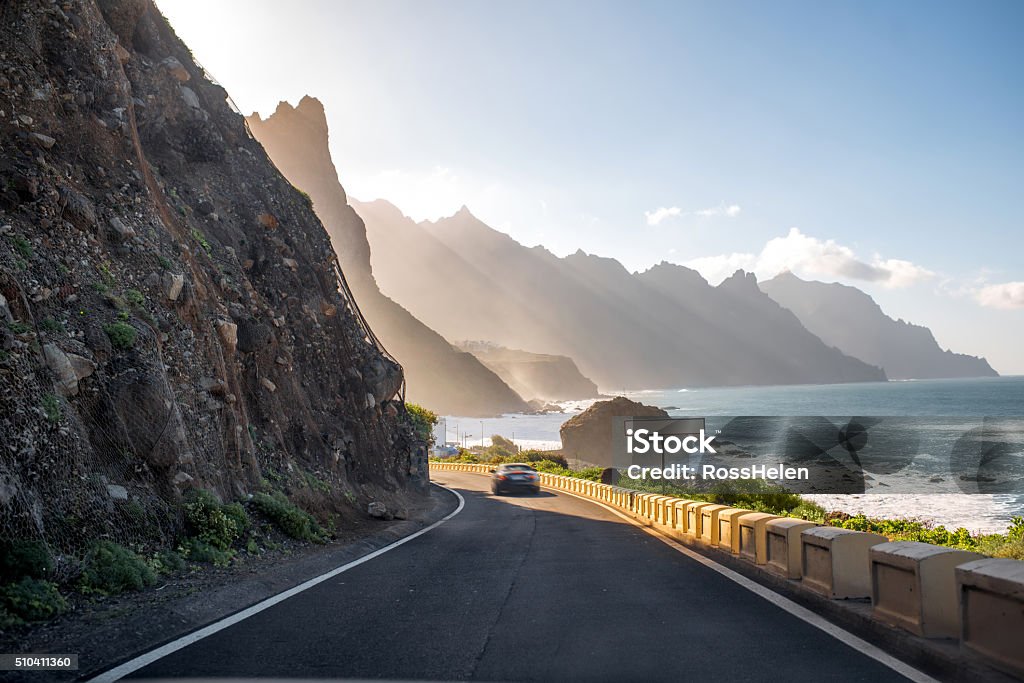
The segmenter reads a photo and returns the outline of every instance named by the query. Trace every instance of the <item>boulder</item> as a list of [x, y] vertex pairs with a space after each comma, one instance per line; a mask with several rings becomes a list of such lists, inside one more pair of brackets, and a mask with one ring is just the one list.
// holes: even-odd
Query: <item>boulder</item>
[[124, 486], [112, 484], [107, 484], [106, 486], [109, 497], [115, 500], [127, 501], [129, 497], [128, 491]]
[[374, 518], [388, 520], [393, 519], [393, 515], [388, 510], [384, 503], [377, 501], [373, 501], [368, 504], [368, 508], [367, 510], [369, 515]]
[[68, 356], [58, 347], [52, 343], [48, 343], [43, 346], [43, 353], [47, 365], [56, 377], [56, 386], [63, 396], [73, 396], [78, 394], [78, 375]]
[[170, 56], [160, 62], [161, 66], [176, 80], [181, 83], [189, 81], [191, 77], [189, 73], [177, 58]]
[[79, 381], [92, 375], [96, 368], [96, 364], [91, 360], [79, 355], [68, 353], [66, 355], [72, 366]]
[[186, 86], [181, 86], [180, 89], [183, 100], [188, 107], [194, 110], [202, 110], [201, 104], [197, 95], [192, 89]]
[[123, 426], [125, 437], [131, 450], [153, 467], [166, 468], [177, 462], [182, 455], [191, 452], [187, 439], [178, 403], [162, 372], [156, 368], [141, 368], [127, 371], [110, 382], [107, 389], [112, 409], [118, 423]]
[[221, 320], [216, 323], [218, 332], [223, 344], [229, 355], [233, 355], [237, 349], [238, 337], [237, 331], [239, 327], [235, 323], [225, 320]]
[[39, 133], [31, 133], [30, 136], [33, 141], [39, 146], [44, 149], [50, 149], [55, 145], [56, 141], [54, 137]]
[[403, 379], [402, 367], [384, 357], [378, 357], [364, 367], [361, 374], [369, 389], [376, 404], [380, 404], [394, 397], [400, 389]]
[[136, 233], [133, 227], [125, 223], [119, 217], [112, 217], [109, 222], [110, 226], [117, 237], [123, 240], [129, 239], [135, 236]]
[[0, 292], [0, 322], [9, 324], [14, 322], [13, 316], [11, 312], [6, 298]]
[[59, 191], [60, 200], [63, 207], [63, 218], [80, 230], [88, 232], [94, 232], [97, 224], [97, 218], [92, 203], [84, 196], [73, 188], [66, 186], [62, 186]]
[[164, 274], [163, 281], [164, 292], [167, 299], [171, 301], [176, 301], [182, 290], [184, 282], [184, 275], [169, 272]]
[[613, 418], [625, 416], [640, 417], [668, 417], [668, 413], [660, 408], [646, 405], [621, 397], [615, 397], [614, 399], [596, 402], [585, 411], [563, 423], [560, 429], [563, 456], [567, 459], [574, 459], [601, 466], [612, 466], [611, 457], [613, 441]]

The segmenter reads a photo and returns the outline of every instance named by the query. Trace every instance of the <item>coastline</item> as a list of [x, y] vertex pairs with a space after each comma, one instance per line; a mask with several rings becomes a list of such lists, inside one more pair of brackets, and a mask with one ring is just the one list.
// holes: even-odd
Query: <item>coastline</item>
[[[693, 387], [625, 392], [626, 398], [663, 408], [673, 417], [701, 415], [705, 417], [749, 415], [835, 415], [1024, 417], [1024, 376], [912, 380], [824, 385], [798, 385], [701, 388]], [[1011, 494], [957, 493], [898, 494], [870, 492], [861, 494], [809, 494], [805, 497], [828, 509], [883, 518], [912, 518], [951, 528], [963, 526], [974, 532], [990, 533], [1003, 532], [1014, 515], [1024, 514], [1024, 497]], [[600, 399], [560, 403], [564, 413], [510, 414], [492, 418], [447, 416], [448, 442], [457, 442], [456, 435], [470, 434], [465, 441], [467, 447], [481, 445], [480, 431], [483, 426], [483, 444], [487, 446], [493, 433], [513, 440], [521, 449], [556, 450], [561, 448], [559, 429], [562, 423]], [[439, 426], [436, 433], [438, 442], [443, 441], [443, 428]]]

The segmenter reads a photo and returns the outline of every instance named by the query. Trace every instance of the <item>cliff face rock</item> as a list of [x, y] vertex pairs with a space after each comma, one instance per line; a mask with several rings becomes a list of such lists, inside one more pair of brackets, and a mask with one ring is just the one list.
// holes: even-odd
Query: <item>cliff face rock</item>
[[402, 385], [401, 368], [378, 349], [339, 279], [337, 258], [307, 199], [283, 179], [227, 102], [224, 89], [207, 79], [150, 0], [78, 0], [65, 3], [10, 1], [0, 9], [0, 210], [0, 536], [45, 538], [55, 548], [71, 552], [99, 534], [126, 543], [168, 540], [178, 527], [177, 498], [185, 488], [201, 485], [226, 498], [241, 497], [272, 480], [302, 505], [322, 516], [347, 514], [370, 498], [398, 498], [426, 486], [425, 464], [396, 396]]
[[613, 442], [613, 417], [668, 417], [668, 413], [663, 409], [633, 401], [624, 397], [616, 397], [610, 400], [596, 402], [585, 411], [569, 419], [560, 427], [560, 436], [562, 443], [562, 455], [568, 459], [574, 459], [590, 465], [606, 467], [612, 466], [611, 450]]
[[504, 381], [470, 354], [461, 352], [399, 305], [380, 293], [372, 272], [369, 246], [363, 221], [349, 203], [329, 152], [327, 122], [322, 104], [313, 97], [304, 97], [295, 108], [282, 102], [273, 115], [264, 120], [255, 114], [247, 118], [250, 128], [266, 149], [275, 163], [292, 183], [311, 197], [314, 208], [328, 230], [335, 250], [361, 309], [386, 348], [401, 362], [406, 372], [408, 398], [442, 414], [484, 416], [528, 410], [528, 406]]
[[808, 329], [827, 343], [852, 356], [884, 368], [891, 379], [911, 379], [977, 377], [992, 377], [998, 374], [985, 359], [941, 349], [929, 328], [890, 318], [871, 297], [858, 289], [840, 284], [805, 281], [788, 272], [760, 284], [762, 290], [781, 305], [793, 312]]
[[599, 394], [596, 384], [581, 374], [573, 360], [565, 356], [535, 353], [507, 348], [487, 342], [460, 342], [458, 347], [472, 354], [496, 374], [519, 394], [531, 400], [548, 401], [558, 401], [597, 398]]

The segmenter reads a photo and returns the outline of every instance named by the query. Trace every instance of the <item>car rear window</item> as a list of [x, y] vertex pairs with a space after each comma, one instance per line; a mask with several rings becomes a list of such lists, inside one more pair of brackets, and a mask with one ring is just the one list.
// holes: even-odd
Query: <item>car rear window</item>
[[532, 467], [524, 465], [509, 465], [504, 467], [504, 469], [512, 471], [536, 471]]

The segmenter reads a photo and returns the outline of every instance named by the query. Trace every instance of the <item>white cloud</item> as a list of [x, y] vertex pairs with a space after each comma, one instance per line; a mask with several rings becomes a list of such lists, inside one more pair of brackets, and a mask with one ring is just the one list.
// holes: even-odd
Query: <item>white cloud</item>
[[738, 204], [727, 204], [723, 202], [718, 206], [685, 213], [679, 206], [667, 207], [660, 207], [652, 211], [644, 211], [648, 226], [657, 226], [665, 220], [686, 215], [693, 215], [705, 218], [718, 217], [734, 218], [740, 214], [742, 210]]
[[734, 218], [740, 214], [742, 210], [740, 206], [736, 204], [727, 205], [723, 202], [718, 206], [696, 211], [695, 214], [702, 217], [723, 217]]
[[753, 272], [761, 279], [767, 279], [787, 270], [808, 277], [830, 277], [875, 282], [890, 288], [907, 287], [934, 277], [933, 272], [908, 261], [897, 259], [883, 259], [877, 255], [869, 262], [859, 259], [852, 249], [833, 240], [823, 241], [803, 233], [797, 228], [791, 228], [787, 235], [769, 240], [759, 254], [747, 253], [735, 253], [692, 259], [684, 264], [699, 271], [711, 282], [719, 281], [739, 269]]
[[1024, 308], [1024, 282], [1015, 281], [1005, 283], [989, 285], [980, 288], [976, 293], [975, 297], [978, 303], [985, 307], [1003, 309], [1019, 309]]
[[888, 275], [884, 285], [893, 288], [904, 288], [931, 279], [935, 276], [934, 272], [905, 260], [897, 259], [882, 260], [876, 255], [873, 265]]
[[667, 218], [678, 217], [682, 215], [682, 210], [678, 207], [660, 207], [652, 211], [646, 211], [645, 215], [648, 225], [653, 226], [658, 225]]

